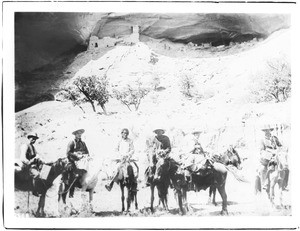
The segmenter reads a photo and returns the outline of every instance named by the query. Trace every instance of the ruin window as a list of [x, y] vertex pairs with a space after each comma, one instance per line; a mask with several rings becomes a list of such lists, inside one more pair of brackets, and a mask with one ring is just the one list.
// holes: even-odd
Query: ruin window
[[95, 47], [98, 47], [98, 45], [99, 44], [95, 43]]

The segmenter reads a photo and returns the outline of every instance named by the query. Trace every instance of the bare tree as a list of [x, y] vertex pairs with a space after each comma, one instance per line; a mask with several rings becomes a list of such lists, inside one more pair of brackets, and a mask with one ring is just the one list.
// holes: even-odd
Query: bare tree
[[131, 110], [130, 106], [133, 105], [136, 111], [138, 110], [142, 100], [150, 91], [149, 88], [145, 87], [142, 86], [142, 83], [139, 79], [136, 86], [128, 85], [124, 88], [121, 90], [113, 89], [113, 96], [123, 104], [131, 111]]
[[195, 85], [193, 77], [185, 74], [180, 77], [180, 86], [182, 94], [186, 97], [191, 98], [194, 96]]
[[101, 107], [104, 113], [107, 114], [105, 106], [109, 99], [109, 94], [107, 89], [108, 83], [106, 79], [106, 76], [102, 77], [90, 76], [82, 77], [84, 76], [79, 76], [74, 80], [73, 84], [77, 87], [78, 91], [84, 95], [86, 102], [90, 103], [94, 112], [96, 112], [95, 106], [94, 103], [97, 102]]
[[85, 113], [84, 109], [81, 106], [81, 104], [86, 103], [85, 98], [81, 97], [80, 93], [78, 92], [76, 88], [69, 86], [65, 86], [61, 88], [61, 91], [56, 94], [56, 99], [60, 101], [71, 101], [74, 107], [77, 106]]
[[285, 101], [289, 98], [291, 91], [291, 72], [290, 65], [285, 58], [281, 57], [283, 58], [278, 58], [267, 62], [266, 66], [267, 66], [265, 73], [262, 73], [259, 79], [255, 78], [253, 83], [251, 92], [256, 96], [256, 102], [272, 101], [275, 100], [275, 102], [281, 102]]

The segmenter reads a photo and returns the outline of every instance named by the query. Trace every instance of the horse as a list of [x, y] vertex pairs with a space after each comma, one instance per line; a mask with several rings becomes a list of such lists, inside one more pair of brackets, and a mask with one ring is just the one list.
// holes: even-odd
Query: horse
[[[211, 158], [215, 161], [223, 164], [227, 166], [231, 165], [235, 167], [240, 170], [241, 170], [241, 159], [238, 153], [233, 146], [230, 146], [225, 152], [219, 155], [215, 155]], [[213, 195], [212, 203], [215, 205], [217, 205], [215, 200], [216, 192], [216, 187], [212, 186], [209, 189], [209, 196], [208, 203], [211, 203], [211, 196]]]
[[275, 185], [278, 184], [279, 190], [279, 199], [281, 208], [283, 206], [282, 199], [282, 192], [285, 188], [287, 186], [288, 176], [287, 174], [289, 173], [288, 166], [287, 156], [287, 152], [283, 151], [279, 151], [275, 156], [273, 160], [270, 160], [275, 162], [275, 166], [273, 170], [269, 170], [269, 172], [267, 176], [267, 180], [269, 180], [269, 186], [267, 190], [268, 196], [272, 206], [276, 206], [274, 201], [275, 197]]
[[[24, 170], [19, 171], [15, 171], [15, 189], [22, 191], [36, 191], [40, 194], [39, 199], [38, 206], [37, 210], [35, 214], [38, 217], [44, 217], [45, 215], [44, 209], [45, 205], [45, 199], [47, 191], [52, 185], [55, 179], [61, 174], [62, 174], [65, 169], [67, 163], [67, 159], [65, 158], [60, 158], [56, 161], [51, 163], [47, 163], [47, 165], [51, 166], [49, 173], [46, 179], [37, 178], [35, 182], [35, 189], [32, 183], [32, 179], [29, 175], [29, 168]], [[29, 202], [29, 197], [28, 199], [28, 204]]]
[[[124, 202], [125, 199], [124, 192], [125, 187], [127, 190], [126, 203], [127, 201], [127, 209], [126, 211], [129, 212], [130, 210], [131, 203], [135, 202], [135, 209], [138, 209], [137, 196], [137, 180], [139, 172], [139, 168], [135, 161], [133, 160], [132, 160], [128, 162], [127, 169], [126, 169], [128, 177], [125, 178], [123, 173], [121, 179], [119, 179], [119, 183], [121, 191], [122, 213], [123, 212], [125, 211], [125, 205]], [[137, 169], [137, 176], [135, 176], [133, 167], [130, 163], [130, 162], [134, 163]]]
[[58, 201], [62, 200], [65, 205], [66, 203], [66, 197], [71, 188], [71, 187], [75, 187], [80, 188], [82, 192], [88, 191], [89, 195], [89, 203], [91, 203], [93, 199], [94, 190], [98, 182], [98, 176], [101, 171], [101, 167], [99, 168], [98, 164], [91, 157], [88, 156], [84, 157], [80, 160], [80, 165], [83, 165], [84, 167], [75, 169], [75, 174], [79, 175], [71, 182], [63, 182], [62, 180], [58, 194]]
[[[191, 180], [195, 187], [195, 191], [205, 190], [211, 186], [219, 190], [222, 200], [222, 206], [221, 215], [228, 215], [227, 206], [227, 196], [225, 188], [227, 175], [227, 171], [226, 166], [222, 164], [217, 162], [213, 163], [210, 159], [206, 159], [199, 167], [198, 165], [197, 171], [191, 173]], [[187, 200], [187, 191], [192, 190], [188, 188], [188, 184], [185, 179], [184, 172], [180, 171], [180, 167], [176, 169], [176, 164], [170, 172], [171, 173], [170, 177], [176, 193], [177, 193], [178, 197], [179, 208], [181, 213], [184, 214], [188, 211]]]
[[224, 164], [225, 165], [231, 165], [235, 167], [240, 170], [242, 169], [241, 164], [241, 159], [238, 153], [233, 146], [230, 146], [225, 152], [219, 155], [213, 155], [212, 158], [213, 160]]
[[155, 187], [157, 188], [159, 200], [159, 204], [161, 202], [165, 210], [168, 210], [168, 200], [167, 202], [168, 187], [170, 186], [169, 167], [170, 167], [169, 162], [169, 158], [161, 154], [161, 144], [156, 138], [150, 137], [146, 142], [147, 150], [147, 154], [148, 160], [150, 164], [146, 169], [145, 173], [145, 177], [147, 182], [150, 186], [151, 195], [150, 200], [150, 207], [152, 214], [154, 211], [153, 205], [154, 201], [154, 193]]
[[[256, 176], [255, 183], [255, 192], [261, 192], [262, 184], [262, 180], [260, 179], [264, 176], [261, 174], [266, 174], [266, 181], [268, 181], [268, 186], [269, 187], [265, 188], [269, 199], [273, 207], [275, 205], [274, 201], [275, 197], [275, 187], [277, 183], [279, 190], [279, 196], [280, 206], [282, 206], [282, 191], [287, 187], [289, 174], [288, 163], [288, 156], [287, 158], [288, 151], [283, 149], [284, 148], [279, 148], [281, 149], [276, 150], [276, 153], [274, 153], [272, 158], [267, 161], [265, 158], [265, 172], [261, 172]], [[274, 167], [270, 167], [270, 165], [273, 165]]]
[[169, 210], [168, 205], [167, 194], [168, 196], [168, 189], [170, 185], [170, 173], [169, 175], [170, 165], [169, 158], [158, 157], [157, 162], [155, 166], [155, 173], [152, 181], [150, 186], [151, 190], [151, 204], [150, 208], [153, 213], [154, 211], [153, 207], [154, 199], [154, 190], [156, 186], [158, 192], [159, 202], [161, 202], [165, 210]]

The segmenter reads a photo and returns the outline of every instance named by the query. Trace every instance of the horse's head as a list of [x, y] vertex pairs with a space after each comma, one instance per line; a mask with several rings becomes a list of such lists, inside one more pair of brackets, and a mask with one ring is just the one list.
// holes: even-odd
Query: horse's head
[[68, 159], [66, 158], [59, 158], [59, 159], [51, 164], [52, 166], [55, 170], [55, 172], [59, 173], [59, 174], [63, 172], [66, 168], [68, 161]]
[[242, 169], [241, 164], [241, 159], [238, 153], [235, 148], [231, 145], [230, 145], [228, 149], [225, 152], [223, 156], [223, 161], [224, 159], [225, 164], [230, 164], [234, 166], [239, 169]]
[[154, 177], [154, 181], [158, 181], [163, 179], [167, 176], [169, 175], [169, 171], [170, 167], [169, 161], [165, 158], [158, 158], [158, 160], [156, 164], [156, 169]]

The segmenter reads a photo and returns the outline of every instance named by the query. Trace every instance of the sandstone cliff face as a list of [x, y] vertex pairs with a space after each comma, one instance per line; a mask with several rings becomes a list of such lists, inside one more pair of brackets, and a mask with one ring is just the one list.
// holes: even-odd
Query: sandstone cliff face
[[279, 29], [290, 27], [290, 17], [287, 15], [282, 15], [254, 14], [250, 15], [242, 14], [133, 14], [103, 13], [16, 13], [15, 18], [15, 39], [16, 71], [27, 72], [36, 69], [54, 61], [59, 56], [81, 45], [87, 47], [90, 36], [94, 35], [100, 38], [107, 37], [119, 37], [131, 34], [131, 26], [136, 25], [140, 26], [140, 34], [148, 37], [161, 39], [163, 38], [175, 42], [187, 43], [192, 42], [197, 44], [206, 43], [211, 43], [216, 46], [221, 45], [226, 45], [230, 42], [240, 42], [250, 40], [254, 38], [264, 38]]

